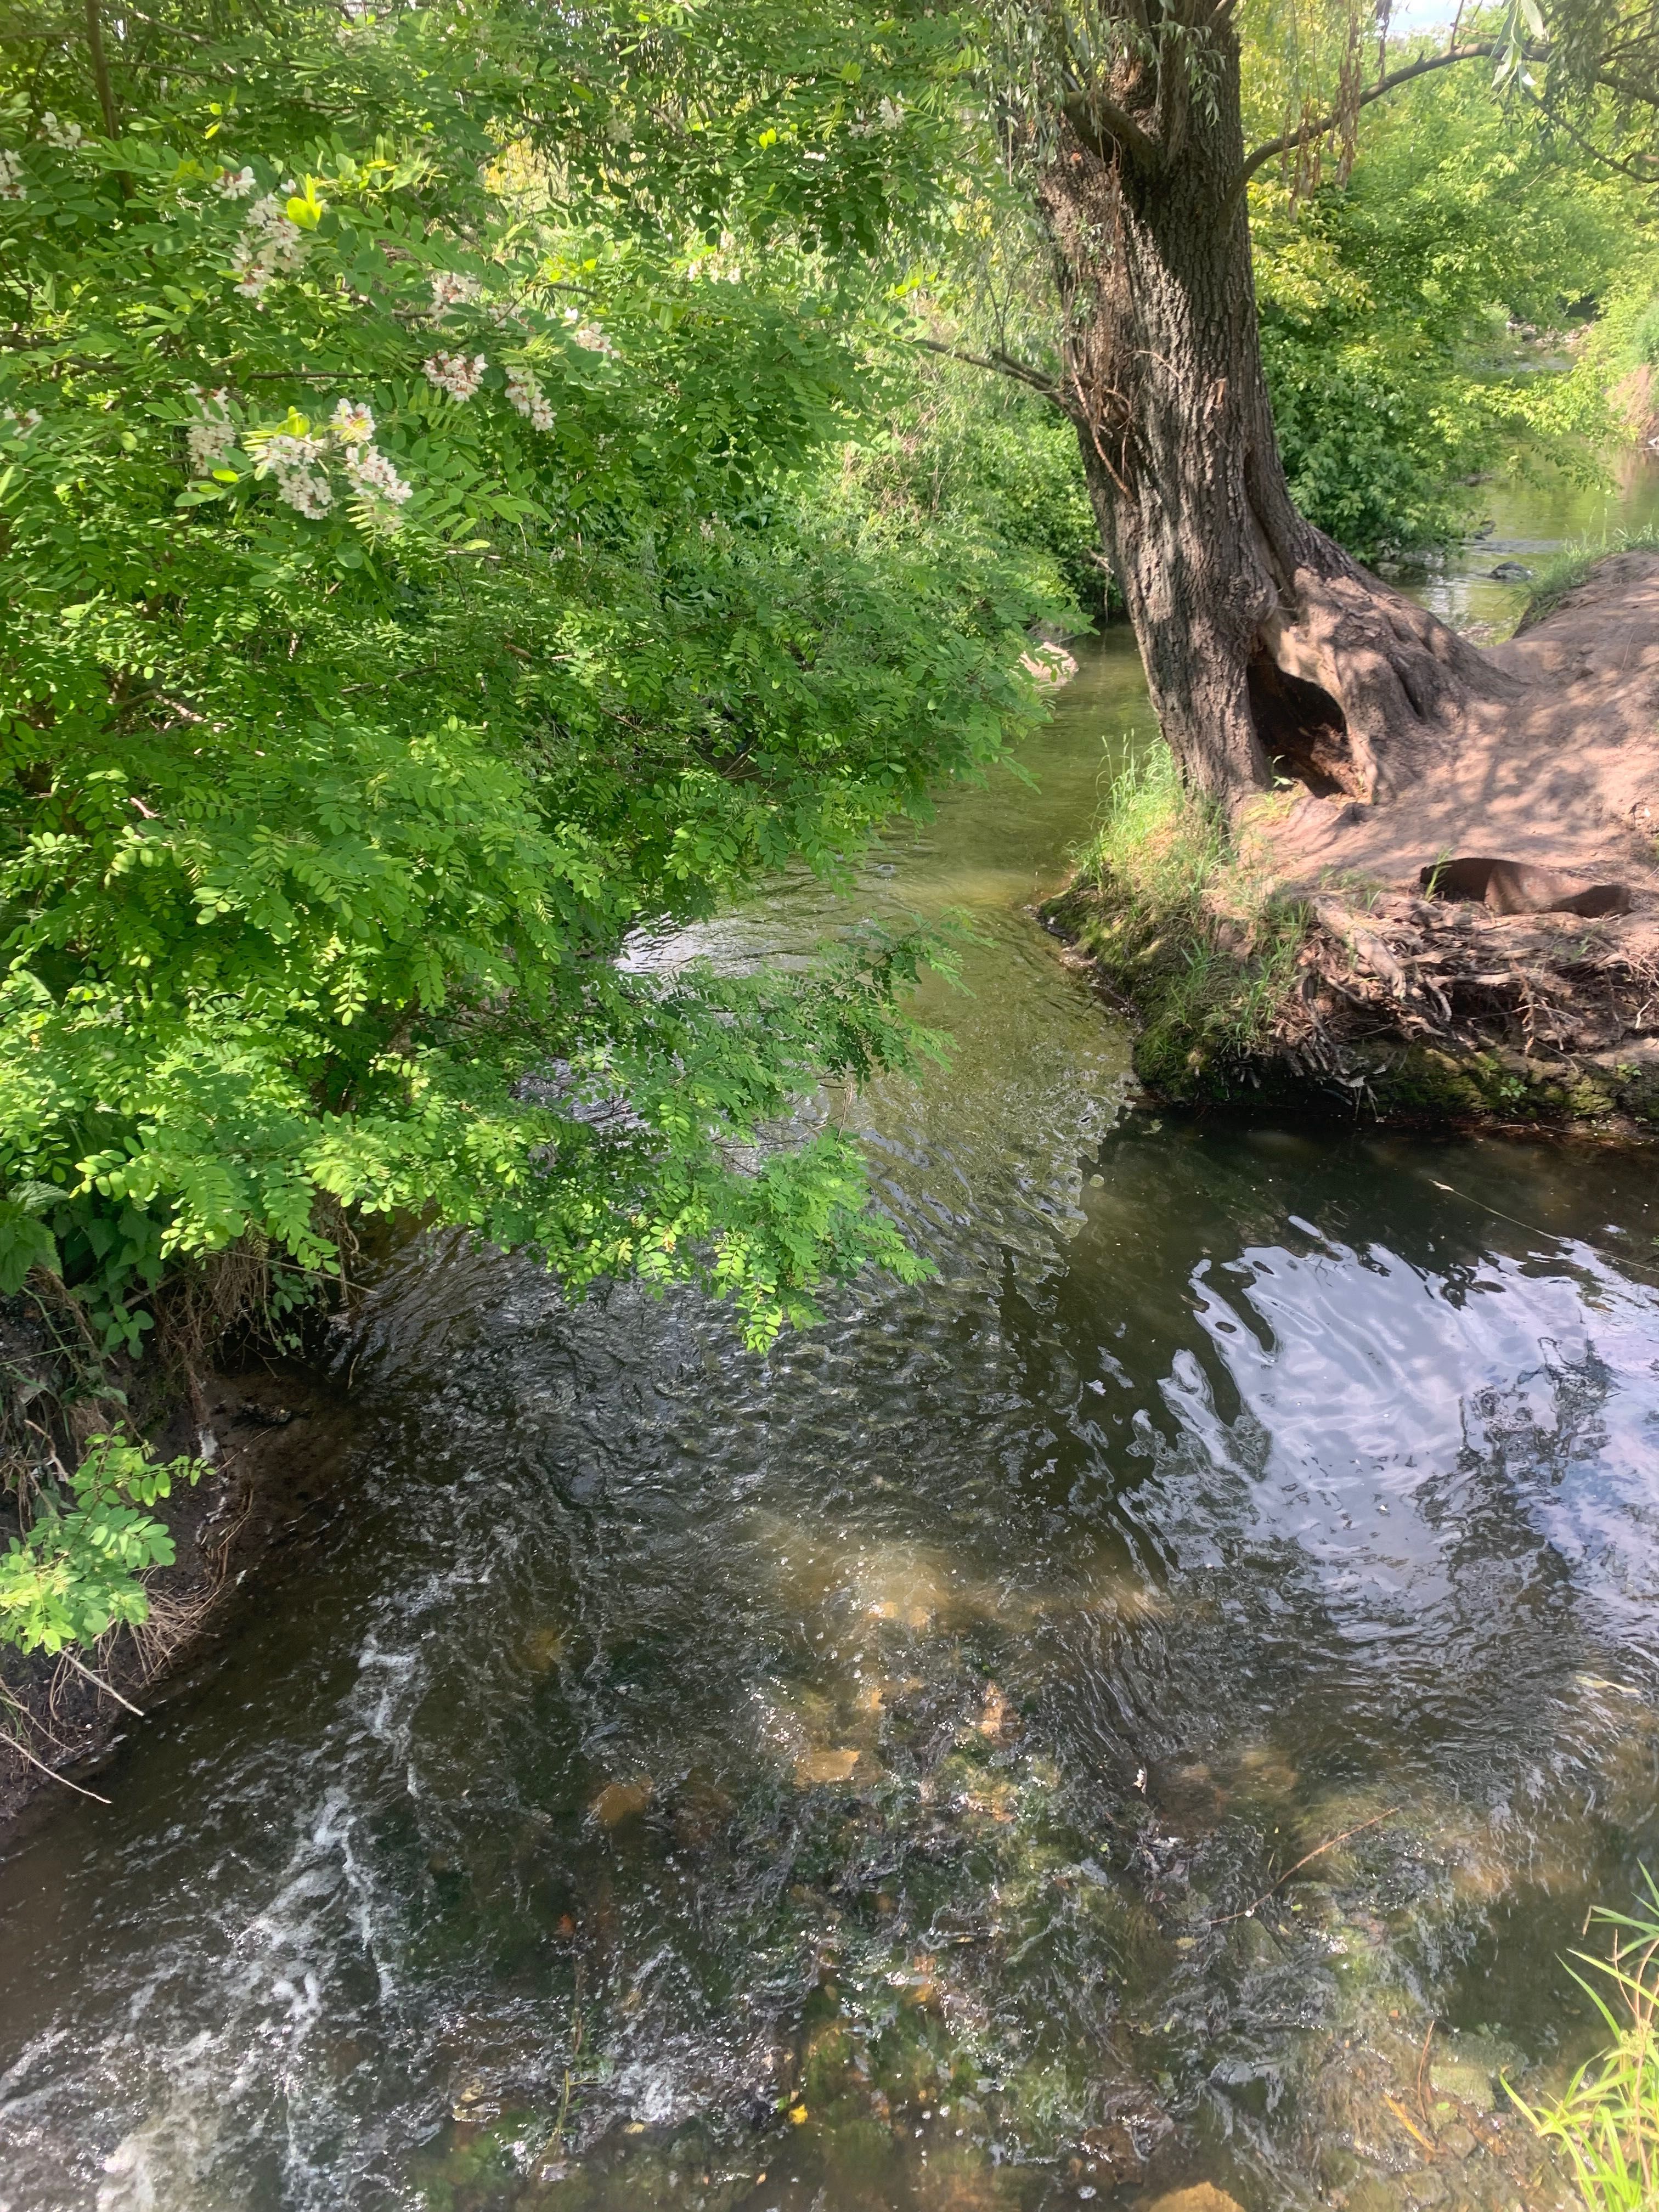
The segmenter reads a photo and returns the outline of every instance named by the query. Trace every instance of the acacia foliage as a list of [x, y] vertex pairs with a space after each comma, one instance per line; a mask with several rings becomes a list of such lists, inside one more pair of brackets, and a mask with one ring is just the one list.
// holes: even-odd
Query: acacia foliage
[[[1018, 649], [1042, 589], [971, 536], [908, 550], [807, 496], [811, 468], [868, 400], [857, 317], [836, 257], [885, 222], [927, 122], [879, 100], [883, 46], [755, 72], [741, 129], [650, 94], [653, 50], [642, 21], [454, 6], [376, 19], [295, 18], [279, 37], [209, 15], [123, 26], [103, 87], [53, 19], [5, 49], [0, 169], [0, 1290], [41, 1265], [76, 1287], [111, 1343], [137, 1345], [163, 1273], [250, 1239], [292, 1275], [329, 1268], [339, 1209], [416, 1214], [537, 1251], [576, 1290], [602, 1273], [702, 1280], [736, 1297], [754, 1341], [810, 1311], [812, 1285], [872, 1261], [915, 1270], [897, 1235], [869, 1209], [856, 1151], [831, 1132], [794, 1149], [748, 1149], [805, 1088], [902, 1061], [917, 1045], [898, 1003], [921, 946], [867, 940], [809, 975], [736, 979], [627, 954], [791, 858], [836, 870], [880, 821], [993, 760], [1037, 711]], [[641, 220], [643, 174], [678, 177], [685, 221]]]

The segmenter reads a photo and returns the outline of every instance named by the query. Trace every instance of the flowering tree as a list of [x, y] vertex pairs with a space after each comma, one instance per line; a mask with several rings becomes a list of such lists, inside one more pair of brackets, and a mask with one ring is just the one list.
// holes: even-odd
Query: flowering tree
[[[92, 7], [86, 39], [66, 42], [56, 10], [8, 37], [0, 137], [0, 1291], [35, 1267], [62, 1272], [111, 1339], [137, 1345], [157, 1280], [236, 1243], [301, 1273], [333, 1264], [341, 1209], [413, 1213], [537, 1250], [575, 1288], [603, 1273], [698, 1279], [734, 1294], [763, 1343], [828, 1273], [915, 1263], [866, 1200], [857, 1152], [833, 1133], [793, 1150], [744, 1151], [805, 1087], [900, 1060], [914, 1042], [896, 1000], [919, 949], [868, 941], [808, 976], [738, 981], [618, 960], [629, 931], [707, 912], [755, 872], [798, 855], [833, 868], [894, 808], [921, 806], [929, 783], [989, 761], [1036, 709], [1018, 656], [1034, 592], [968, 548], [952, 562], [873, 548], [803, 500], [804, 475], [858, 406], [860, 373], [828, 231], [880, 222], [901, 112], [848, 88], [843, 48], [823, 88], [778, 87], [741, 177], [679, 119], [670, 132], [696, 220], [653, 228], [625, 216], [649, 104], [625, 131], [613, 29], [459, 9], [299, 26], [215, 46], [224, 21], [169, 13], [105, 27]], [[771, 230], [765, 276], [718, 226], [741, 185]], [[834, 106], [836, 189], [825, 197], [802, 133]]]

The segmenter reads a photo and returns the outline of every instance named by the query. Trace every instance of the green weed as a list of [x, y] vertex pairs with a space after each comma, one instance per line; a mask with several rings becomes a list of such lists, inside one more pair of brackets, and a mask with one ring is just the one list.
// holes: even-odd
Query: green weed
[[1632, 1915], [1598, 1907], [1592, 1918], [1616, 1930], [1611, 1960], [1575, 1954], [1602, 1981], [1598, 1984], [1575, 1973], [1613, 2038], [1608, 2047], [1578, 2069], [1560, 2100], [1534, 2110], [1510, 2088], [1510, 2094], [1541, 2136], [1564, 2146], [1583, 2197], [1591, 2212], [1654, 2212], [1659, 2206], [1659, 2036], [1656, 2033], [1656, 2012], [1659, 2010], [1659, 1887], [1644, 1869], [1644, 1899]]
[[1517, 635], [1549, 617], [1569, 592], [1577, 588], [1601, 561], [1618, 552], [1639, 550], [1659, 551], [1659, 526], [1650, 526], [1633, 531], [1615, 531], [1597, 540], [1584, 540], [1566, 547], [1541, 569], [1516, 629]]
[[1070, 917], [1108, 985], [1131, 1002], [1147, 1024], [1137, 1057], [1149, 1079], [1172, 1090], [1224, 1090], [1243, 1063], [1264, 1045], [1294, 983], [1307, 924], [1305, 908], [1273, 898], [1270, 884], [1241, 861], [1220, 811], [1183, 787], [1167, 745], [1157, 741], [1131, 754], [1109, 788], [1098, 827], [1081, 860]]

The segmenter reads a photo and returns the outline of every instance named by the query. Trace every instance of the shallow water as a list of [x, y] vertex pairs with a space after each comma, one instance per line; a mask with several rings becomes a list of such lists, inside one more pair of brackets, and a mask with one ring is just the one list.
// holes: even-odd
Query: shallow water
[[[1565, 548], [1591, 550], [1659, 526], [1659, 456], [1644, 448], [1626, 457], [1616, 483], [1542, 486], [1504, 480], [1476, 489], [1479, 513], [1470, 538], [1429, 574], [1407, 574], [1401, 581], [1443, 620], [1486, 642], [1508, 635], [1527, 603], [1533, 577]], [[1492, 572], [1502, 565], [1525, 570], [1526, 576], [1499, 579]]]
[[1096, 644], [1027, 759], [1036, 791], [1003, 776], [877, 854], [851, 897], [794, 880], [744, 915], [639, 957], [785, 957], [862, 915], [968, 913], [963, 993], [930, 986], [928, 1010], [957, 1041], [949, 1072], [841, 1105], [867, 1139], [881, 1194], [938, 1268], [921, 1288], [866, 1284], [764, 1361], [742, 1352], [718, 1310], [618, 1291], [573, 1312], [526, 1267], [427, 1245], [393, 1264], [339, 1364], [353, 1407], [347, 1509], [253, 1589], [227, 1650], [125, 1745], [105, 1784], [115, 1805], [57, 1809], [13, 1850], [0, 1893], [0, 2209], [263, 2212], [276, 2207], [908, 2209], [1139, 2203], [1206, 2178], [1249, 2207], [1557, 2202], [1491, 2086], [1497, 2068], [1560, 2069], [1589, 2033], [1560, 1961], [1594, 1898], [1621, 1899], [1659, 1846], [1659, 1259], [1650, 1156], [1608, 1148], [1182, 1123], [1128, 1104], [1127, 1039], [1024, 911], [1062, 873], [1145, 696], [1122, 635]]

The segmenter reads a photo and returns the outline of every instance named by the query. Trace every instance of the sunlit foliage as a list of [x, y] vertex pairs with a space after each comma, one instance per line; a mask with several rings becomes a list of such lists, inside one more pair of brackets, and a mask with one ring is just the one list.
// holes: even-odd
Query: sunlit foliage
[[[794, 1150], [751, 1149], [804, 1090], [902, 1060], [914, 1045], [896, 1000], [920, 948], [865, 942], [815, 975], [744, 981], [619, 956], [793, 857], [833, 872], [880, 820], [993, 759], [1036, 711], [1018, 653], [1042, 594], [966, 538], [921, 556], [809, 499], [810, 473], [866, 404], [855, 313], [837, 294], [836, 248], [875, 236], [915, 162], [904, 113], [839, 48], [828, 81], [756, 70], [749, 130], [643, 104], [641, 52], [611, 26], [465, 9], [350, 21], [300, 18], [279, 37], [202, 15], [106, 31], [102, 75], [52, 20], [9, 46], [0, 210], [0, 562], [6, 609], [0, 707], [0, 1291], [37, 1266], [63, 1273], [110, 1342], [136, 1346], [162, 1275], [247, 1239], [303, 1270], [328, 1270], [339, 1207], [454, 1222], [544, 1255], [574, 1289], [604, 1272], [702, 1279], [735, 1296], [757, 1341], [809, 1310], [811, 1284], [876, 1260], [912, 1269], [898, 1237], [868, 1209], [856, 1151], [830, 1132]], [[678, 225], [638, 220], [646, 170], [681, 198]]]

